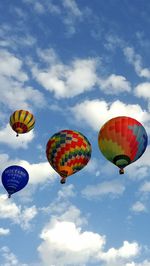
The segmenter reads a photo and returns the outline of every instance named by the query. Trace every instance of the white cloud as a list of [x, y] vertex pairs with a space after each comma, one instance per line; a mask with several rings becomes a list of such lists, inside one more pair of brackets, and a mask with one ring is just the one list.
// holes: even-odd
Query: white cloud
[[[23, 109], [32, 111], [33, 108], [38, 107], [40, 108], [45, 106], [45, 100], [43, 94], [39, 91], [31, 87], [27, 87], [21, 82], [12, 78], [10, 78], [3, 76], [0, 75], [1, 87], [0, 91], [1, 95], [0, 102], [1, 103], [7, 108], [12, 109], [10, 110]], [[17, 98], [17, 102], [16, 100]]]
[[124, 76], [112, 74], [105, 79], [103, 79], [99, 78], [98, 82], [100, 86], [100, 89], [102, 89], [104, 93], [109, 94], [116, 94], [124, 92], [130, 92], [131, 90], [131, 86], [129, 82], [128, 82]]
[[118, 248], [110, 248], [105, 251], [106, 240], [106, 236], [90, 231], [86, 231], [83, 227], [87, 225], [87, 221], [85, 217], [78, 208], [70, 203], [69, 198], [74, 196], [74, 189], [75, 189], [73, 185], [68, 185], [66, 188], [62, 187], [60, 191], [58, 191], [56, 198], [49, 206], [42, 209], [45, 213], [50, 214], [50, 221], [44, 227], [41, 232], [40, 237], [42, 241], [38, 248], [38, 250], [41, 260], [41, 265], [46, 266], [52, 265], [59, 266], [75, 265], [80, 266], [87, 265], [94, 262], [98, 265], [117, 266], [121, 265], [126, 266], [126, 262], [128, 262], [137, 255], [139, 254], [140, 248], [137, 242], [132, 242], [124, 241], [122, 246]]
[[100, 258], [107, 262], [107, 265], [113, 266], [118, 265], [118, 266], [123, 264], [125, 260], [127, 260], [133, 257], [134, 257], [139, 254], [140, 250], [140, 248], [137, 242], [129, 243], [128, 241], [124, 241], [123, 244], [123, 246], [118, 249], [114, 248], [110, 248], [107, 252], [103, 253], [100, 253]]
[[150, 261], [146, 260], [142, 261], [144, 262], [139, 263], [131, 262], [132, 263], [128, 263], [124, 266], [150, 266]]
[[[12, 25], [4, 23], [1, 25], [0, 34], [1, 39], [0, 42], [0, 46], [3, 48], [11, 48], [11, 51], [13, 46], [13, 50], [18, 51], [18, 46], [30, 46], [28, 47], [35, 45], [37, 40], [32, 36], [24, 31], [23, 30], [22, 35], [18, 34], [18, 32], [14, 33], [14, 31], [12, 31]], [[27, 18], [27, 14], [20, 8], [14, 7], [14, 13], [18, 16], [23, 20], [25, 20]]]
[[8, 229], [7, 229], [0, 227], [0, 236], [4, 236], [10, 234], [10, 230]]
[[22, 71], [22, 61], [16, 57], [12, 54], [5, 50], [0, 50], [0, 73], [2, 76], [9, 77], [13, 77], [18, 78], [16, 79], [23, 82], [29, 79], [26, 73]]
[[21, 210], [19, 205], [19, 207], [13, 202], [7, 198], [7, 195], [0, 195], [0, 216], [2, 220], [2, 218], [5, 219], [10, 219], [12, 220], [16, 223], [20, 222], [19, 221], [19, 217]]
[[72, 185], [67, 185], [64, 187], [60, 187], [62, 188], [58, 191], [57, 196], [53, 201], [51, 204], [46, 207], [42, 207], [41, 209], [44, 213], [51, 214], [52, 219], [57, 219], [55, 218], [59, 217], [59, 221], [67, 221], [72, 222], [79, 226], [87, 223], [86, 217], [82, 217], [81, 215], [81, 211], [77, 207], [72, 204], [71, 204], [69, 199], [75, 196], [76, 195], [74, 186], [71, 184]]
[[35, 205], [24, 209], [22, 212], [21, 216], [22, 216], [21, 218], [23, 222], [22, 228], [24, 229], [28, 229], [30, 226], [30, 221], [33, 220], [38, 213], [38, 211]]
[[[18, 161], [18, 165], [19, 165], [23, 167], [28, 171], [29, 175], [29, 183], [33, 185], [37, 184], [44, 183], [49, 180], [50, 181], [54, 181], [56, 179], [56, 175], [58, 178], [58, 175], [53, 169], [48, 162], [43, 162], [32, 164], [31, 165], [28, 161], [22, 160], [20, 161]], [[59, 178], [58, 181], [59, 183]]]
[[148, 82], [143, 82], [145, 83], [140, 83], [139, 85], [135, 87], [135, 95], [138, 97], [142, 97], [146, 99], [150, 99], [150, 83]]
[[120, 182], [115, 180], [111, 181], [109, 181], [103, 182], [99, 184], [93, 185], [89, 185], [85, 187], [82, 191], [82, 195], [88, 199], [97, 198], [108, 195], [112, 197], [117, 197], [123, 194], [123, 193], [125, 189], [124, 185]]
[[149, 159], [150, 153], [150, 146], [148, 145], [143, 155], [136, 161], [132, 164], [128, 166], [126, 171], [129, 177], [129, 178], [134, 179], [136, 179], [141, 180], [147, 177], [148, 175], [149, 177], [149, 171], [150, 163]]
[[93, 255], [94, 255], [102, 248], [105, 243], [105, 237], [92, 232], [86, 231], [82, 233], [81, 228], [77, 227], [74, 223], [66, 221], [62, 221], [60, 222], [56, 220], [53, 224], [50, 224], [42, 230], [42, 232], [40, 236], [43, 242], [41, 244], [38, 248], [40, 255], [42, 260], [43, 266], [48, 266], [53, 263], [55, 266], [59, 265], [63, 266], [64, 265], [83, 265], [89, 261]]
[[104, 93], [109, 94], [116, 94], [124, 92], [130, 92], [131, 86], [124, 76], [112, 74], [105, 78], [101, 75], [97, 73], [98, 67], [100, 64], [100, 58], [75, 59], [69, 64], [63, 64], [53, 49], [48, 49], [44, 50], [38, 49], [37, 52], [38, 55], [43, 62], [46, 63], [46, 68], [41, 68], [30, 62], [31, 67], [33, 75], [38, 82], [47, 90], [54, 93], [54, 96], [59, 99], [60, 98], [70, 98], [80, 94], [87, 91], [93, 90], [96, 86], [100, 88]]
[[70, 108], [77, 122], [80, 123], [84, 122], [92, 128], [97, 131], [101, 129], [99, 128], [106, 122], [110, 119], [117, 116], [128, 116], [137, 119], [140, 123], [145, 123], [144, 127], [145, 126], [150, 122], [150, 117], [149, 113], [145, 110], [142, 109], [140, 105], [136, 104], [126, 104], [118, 100], [111, 103], [107, 103], [106, 101], [102, 100], [94, 99], [96, 100], [86, 100], [83, 102], [76, 104], [74, 107]]
[[47, 8], [49, 12], [53, 14], [60, 15], [61, 14], [61, 10], [60, 6], [56, 5], [53, 3], [49, 1], [47, 3]]
[[145, 212], [147, 210], [145, 206], [142, 202], [138, 201], [134, 203], [131, 209], [132, 211], [136, 213]]
[[124, 241], [122, 246], [118, 249], [114, 248], [110, 248], [105, 253], [104, 249], [106, 242], [106, 237], [96, 233], [88, 231], [84, 231], [79, 227], [74, 224], [76, 223], [65, 221], [60, 221], [58, 217], [58, 219], [52, 220], [42, 231], [40, 236], [42, 240], [42, 242], [38, 248], [42, 262], [42, 266], [48, 266], [51, 264], [64, 266], [69, 265], [86, 265], [87, 263], [94, 262], [100, 263], [101, 262], [107, 266], [112, 265], [125, 265], [125, 263], [139, 254], [140, 250], [138, 243], [134, 242], [131, 243], [127, 241]]
[[146, 183], [145, 181], [143, 185], [141, 185], [140, 190], [141, 192], [148, 193], [150, 192], [150, 182], [148, 181], [146, 181]]
[[88, 173], [92, 174], [90, 173], [95, 174], [95, 176], [99, 176], [101, 172], [100, 161], [99, 159], [95, 158], [91, 158], [87, 165], [85, 169], [85, 171], [90, 172]]
[[142, 65], [142, 59], [140, 55], [135, 53], [134, 49], [131, 47], [127, 47], [122, 51], [124, 51], [124, 55], [125, 55], [129, 63], [133, 65], [138, 76], [148, 78], [149, 80], [150, 76], [150, 69], [146, 68], [143, 68]]
[[39, 2], [35, 2], [34, 4], [34, 8], [37, 13], [41, 14], [45, 13], [45, 9], [43, 5]]
[[47, 1], [43, 1], [42, 4], [40, 1], [24, 0], [23, 1], [23, 2], [29, 4], [33, 6], [33, 10], [37, 13], [41, 15], [45, 15], [45, 13], [50, 12], [48, 13], [57, 14], [55, 15], [61, 14], [61, 9], [59, 5], [57, 5], [53, 4], [51, 0]]
[[[60, 60], [58, 56], [55, 52], [54, 49], [50, 48], [46, 49], [43, 50], [38, 48], [37, 50], [37, 54], [40, 59], [40, 61], [44, 61], [43, 62], [48, 64], [49, 65], [55, 64], [59, 64], [59, 60]], [[28, 62], [31, 63], [31, 67], [32, 66], [35, 67], [34, 66], [32, 62]], [[32, 69], [34, 70], [34, 68]]]
[[18, 206], [14, 203], [12, 199], [8, 199], [7, 195], [0, 194], [0, 218], [3, 219], [9, 219], [15, 223], [16, 224], [18, 224], [25, 230], [30, 228], [30, 223], [34, 218], [37, 214], [38, 212], [37, 208], [34, 206], [28, 207], [24, 207], [24, 208], [20, 205]]
[[4, 246], [0, 248], [0, 252], [2, 260], [0, 261], [2, 262], [1, 266], [28, 266], [28, 265], [23, 263], [23, 264], [20, 262], [14, 253], [10, 251], [10, 249], [6, 246]]
[[68, 12], [69, 10], [72, 14], [73, 15], [78, 17], [79, 15], [79, 18], [82, 14], [82, 13], [78, 6], [77, 5], [76, 1], [74, 0], [63, 0], [63, 3], [64, 7], [68, 9]]
[[4, 105], [5, 107], [6, 108], [14, 110], [19, 109], [30, 109], [34, 107], [43, 107], [45, 104], [45, 100], [43, 95], [40, 91], [36, 90], [31, 87], [25, 85], [25, 81], [29, 79], [28, 75], [23, 71], [23, 62], [13, 54], [5, 50], [0, 50], [0, 81], [1, 85], [0, 90], [1, 95], [0, 99], [0, 103]]
[[69, 185], [68, 185], [64, 187], [62, 187], [62, 189], [58, 191], [58, 193], [57, 200], [61, 202], [62, 200], [66, 200], [67, 198], [74, 197], [76, 194], [74, 190], [74, 186], [71, 184]]
[[[65, 65], [60, 62], [53, 64], [49, 68], [45, 70], [39, 69], [33, 66], [32, 68], [33, 74], [34, 76], [41, 85], [47, 90], [54, 93], [55, 97], [59, 99], [64, 97], [68, 98], [73, 97], [84, 92], [85, 91], [90, 91], [95, 84], [96, 82], [96, 68], [97, 60], [95, 59], [75, 59], [71, 64], [70, 66]], [[50, 63], [54, 62], [54, 55], [51, 54], [52, 58], [49, 60], [53, 60]]]
[[75, 0], [63, 0], [64, 13], [62, 17], [63, 22], [66, 26], [67, 31], [67, 35], [69, 36], [73, 35], [76, 31], [77, 29], [76, 24], [82, 21], [83, 15], [83, 11], [80, 10]]
[[33, 140], [34, 136], [34, 132], [33, 130], [25, 134], [20, 134], [19, 137], [16, 137], [16, 134], [12, 129], [9, 124], [5, 127], [5, 128], [0, 130], [0, 143], [6, 144], [12, 148], [17, 149], [21, 147], [21, 148], [26, 149], [31, 141]]

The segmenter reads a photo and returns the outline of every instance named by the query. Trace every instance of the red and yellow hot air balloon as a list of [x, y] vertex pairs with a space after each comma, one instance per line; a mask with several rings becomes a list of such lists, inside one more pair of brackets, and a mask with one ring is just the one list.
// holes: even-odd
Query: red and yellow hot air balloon
[[28, 132], [33, 129], [35, 123], [35, 119], [33, 115], [33, 113], [32, 115], [29, 111], [23, 110], [16, 110], [10, 117], [10, 125], [12, 128], [17, 134], [16, 136], [20, 135], [18, 134], [23, 134]]
[[120, 174], [124, 174], [124, 167], [132, 163], [141, 157], [145, 150], [147, 146], [148, 139], [147, 134], [145, 129], [140, 122], [137, 121], [137, 120], [130, 117], [123, 116], [119, 116], [111, 119], [104, 124], [99, 133], [98, 140], [99, 147], [102, 153], [107, 159], [120, 168]]
[[87, 138], [82, 134], [79, 132], [71, 130], [63, 130], [53, 135], [49, 140], [46, 147], [46, 152], [47, 158], [50, 164], [59, 175], [60, 175], [62, 184], [66, 182], [66, 178], [71, 175], [79, 171], [84, 167], [86, 166], [90, 159], [91, 155], [91, 145]]

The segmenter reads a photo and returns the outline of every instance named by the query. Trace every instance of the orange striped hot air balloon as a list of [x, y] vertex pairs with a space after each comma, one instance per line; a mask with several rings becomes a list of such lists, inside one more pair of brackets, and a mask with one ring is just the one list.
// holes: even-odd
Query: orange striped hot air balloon
[[12, 128], [17, 134], [16, 136], [20, 135], [18, 134], [23, 134], [28, 132], [33, 129], [35, 123], [35, 119], [33, 115], [33, 113], [32, 115], [29, 111], [23, 110], [16, 110], [10, 117], [10, 125]]
[[119, 172], [122, 174], [124, 173], [124, 167], [132, 163], [141, 157], [145, 150], [147, 146], [148, 139], [147, 134], [145, 129], [140, 122], [137, 121], [137, 120], [130, 117], [123, 116], [119, 116], [111, 119], [104, 124], [99, 133], [98, 140], [99, 147], [103, 155], [111, 162], [120, 168]]
[[84, 167], [86, 166], [90, 159], [91, 155], [91, 145], [87, 138], [82, 134], [79, 132], [71, 130], [63, 130], [53, 135], [49, 140], [46, 147], [46, 152], [47, 158], [50, 164], [54, 169], [61, 177], [61, 184], [65, 183], [67, 177], [79, 171]]

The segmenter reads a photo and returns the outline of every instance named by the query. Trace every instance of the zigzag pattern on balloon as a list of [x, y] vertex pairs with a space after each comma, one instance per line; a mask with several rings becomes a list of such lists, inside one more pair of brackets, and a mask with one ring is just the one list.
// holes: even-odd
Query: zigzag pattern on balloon
[[13, 129], [16, 133], [20, 133], [22, 134], [28, 132], [34, 127], [35, 121], [33, 114], [30, 113], [30, 112], [23, 110], [16, 110], [10, 117], [10, 124]]
[[114, 158], [117, 156], [123, 155], [127, 156], [130, 160], [130, 163], [138, 159], [144, 152], [146, 148], [147, 144], [147, 134], [144, 128], [141, 123], [134, 119], [129, 117], [121, 116], [122, 117], [117, 117], [110, 120], [102, 127], [99, 133], [98, 141], [100, 149], [105, 157], [109, 160], [114, 163]]
[[54, 169], [59, 173], [60, 166], [66, 166], [71, 168], [72, 170], [72, 174], [82, 169], [88, 162], [91, 156], [91, 145], [85, 136], [80, 133], [76, 131], [68, 130], [63, 130], [53, 135], [50, 139], [47, 144], [46, 152], [48, 160]]

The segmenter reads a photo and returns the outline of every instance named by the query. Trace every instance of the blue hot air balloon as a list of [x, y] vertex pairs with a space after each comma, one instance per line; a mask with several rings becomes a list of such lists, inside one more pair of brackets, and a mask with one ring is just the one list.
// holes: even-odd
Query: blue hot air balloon
[[24, 188], [27, 184], [29, 179], [29, 175], [27, 171], [22, 167], [21, 166], [13, 165], [14, 166], [10, 166], [3, 171], [2, 176], [2, 183], [4, 187], [8, 193], [8, 197], [10, 198], [12, 194], [13, 194], [19, 191]]

